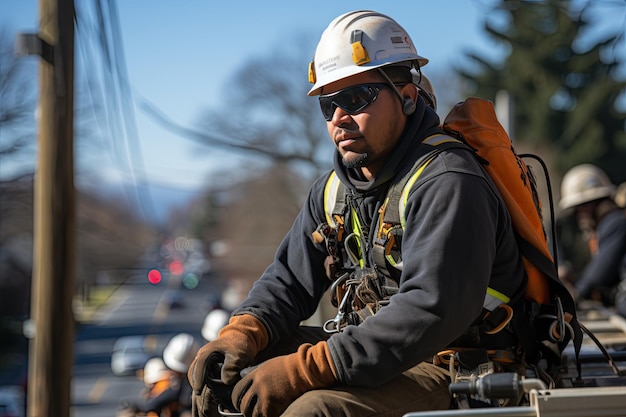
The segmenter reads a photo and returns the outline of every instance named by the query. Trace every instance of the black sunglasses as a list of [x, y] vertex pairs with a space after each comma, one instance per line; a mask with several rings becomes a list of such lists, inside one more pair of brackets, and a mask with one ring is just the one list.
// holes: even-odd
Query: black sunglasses
[[384, 88], [389, 88], [388, 83], [368, 83], [351, 86], [333, 93], [319, 96], [319, 101], [322, 113], [326, 121], [331, 121], [337, 106], [352, 115], [358, 113], [375, 101], [380, 90]]

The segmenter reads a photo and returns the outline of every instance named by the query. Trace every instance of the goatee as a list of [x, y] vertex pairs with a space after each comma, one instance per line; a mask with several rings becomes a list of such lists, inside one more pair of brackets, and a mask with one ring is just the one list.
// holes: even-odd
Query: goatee
[[346, 157], [342, 158], [342, 162], [345, 167], [350, 169], [351, 168], [356, 168], [365, 166], [368, 158], [368, 154], [366, 153], [362, 153], [364, 154], [360, 154], [356, 157], [350, 160], [346, 160]]

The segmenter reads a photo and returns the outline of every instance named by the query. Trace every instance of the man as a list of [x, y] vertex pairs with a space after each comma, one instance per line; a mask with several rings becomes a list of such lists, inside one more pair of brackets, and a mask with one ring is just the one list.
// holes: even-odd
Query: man
[[125, 399], [121, 401], [121, 408], [116, 417], [140, 416], [155, 417], [189, 417], [191, 413], [191, 387], [186, 377], [186, 373], [198, 349], [198, 345], [193, 335], [186, 333], [179, 333], [170, 339], [163, 351], [163, 358], [152, 358], [145, 364], [143, 372], [143, 378], [146, 389], [143, 393], [141, 400], [130, 401]]
[[[412, 411], [444, 409], [450, 408], [449, 379], [447, 370], [431, 362], [434, 355], [461, 338], [482, 313], [488, 287], [494, 286], [513, 299], [523, 293], [525, 278], [508, 211], [494, 187], [471, 152], [459, 149], [442, 152], [430, 162], [412, 188], [406, 206], [406, 224], [401, 244], [403, 262], [391, 271], [391, 279], [397, 286], [397, 293], [385, 300], [384, 307], [358, 325], [349, 325], [332, 334], [298, 325], [312, 315], [341, 269], [327, 246], [311, 236], [326, 220], [324, 191], [329, 175], [319, 178], [311, 188], [305, 204], [278, 250], [274, 262], [268, 267], [216, 339], [200, 349], [189, 371], [199, 415], [209, 415], [213, 409], [207, 380], [215, 379], [232, 388], [232, 404], [245, 416], [399, 416]], [[423, 150], [418, 144], [441, 131], [432, 96], [418, 90], [421, 68], [429, 61], [418, 54], [407, 32], [393, 19], [372, 11], [354, 11], [335, 18], [322, 35], [310, 68], [311, 96], [318, 96], [330, 137], [336, 147], [334, 165], [337, 176], [349, 191], [349, 211], [344, 234], [358, 237], [356, 265], [350, 273], [377, 273], [372, 252], [375, 224], [392, 178], [411, 169]], [[258, 364], [255, 368], [240, 375], [243, 368]]]
[[616, 188], [604, 171], [591, 164], [581, 164], [570, 169], [562, 179], [560, 207], [565, 215], [573, 215], [580, 230], [587, 242], [591, 258], [574, 282], [574, 295], [581, 299], [595, 299], [609, 306], [615, 305], [622, 314], [626, 315], [626, 287], [619, 291], [618, 287], [623, 278], [626, 265], [626, 213], [614, 201]]
[[176, 395], [163, 400], [163, 396], [168, 396], [172, 389], [172, 385], [180, 386], [179, 378], [168, 368], [160, 357], [153, 357], [145, 363], [141, 377], [145, 383], [139, 399], [122, 399], [116, 417], [134, 417], [138, 416], [155, 417], [171, 417], [175, 416], [178, 409], [178, 399]]

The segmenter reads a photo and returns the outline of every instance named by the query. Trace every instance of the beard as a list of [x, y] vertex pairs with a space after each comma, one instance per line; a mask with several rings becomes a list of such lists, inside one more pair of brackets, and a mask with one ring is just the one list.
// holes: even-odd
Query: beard
[[367, 165], [368, 159], [368, 153], [361, 153], [363, 154], [359, 154], [355, 157], [350, 159], [349, 160], [344, 157], [342, 157], [342, 163], [345, 167], [349, 169], [362, 167]]

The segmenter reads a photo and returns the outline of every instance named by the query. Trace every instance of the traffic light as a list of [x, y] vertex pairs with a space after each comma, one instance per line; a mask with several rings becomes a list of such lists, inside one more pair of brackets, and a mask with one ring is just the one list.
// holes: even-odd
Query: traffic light
[[156, 269], [153, 269], [148, 272], [148, 280], [151, 284], [156, 285], [160, 283], [162, 279], [162, 275], [160, 271]]
[[184, 267], [182, 262], [177, 260], [173, 260], [169, 265], [169, 272], [173, 275], [180, 275], [183, 273]]

